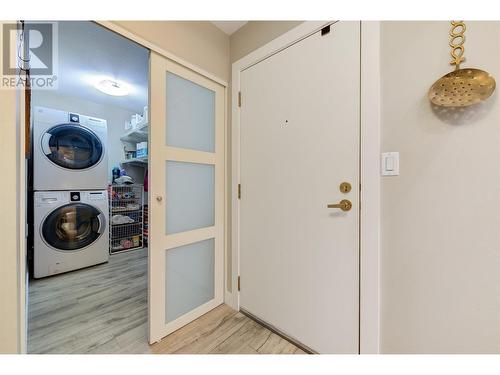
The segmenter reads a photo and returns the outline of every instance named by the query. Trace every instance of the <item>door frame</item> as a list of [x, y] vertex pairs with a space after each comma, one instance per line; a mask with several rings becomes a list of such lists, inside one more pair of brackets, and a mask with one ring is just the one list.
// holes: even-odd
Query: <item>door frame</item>
[[[18, 86], [15, 90], [2, 90], [0, 104], [3, 119], [5, 124], [15, 124], [15, 127], [3, 127], [3, 136], [7, 140], [4, 144], [8, 146], [1, 149], [2, 160], [12, 164], [13, 168], [8, 169], [6, 178], [14, 182], [2, 187], [2, 194], [14, 199], [7, 199], [9, 206], [6, 205], [6, 212], [10, 213], [2, 224], [6, 234], [5, 249], [12, 249], [13, 253], [7, 252], [3, 258], [5, 264], [0, 264], [0, 271], [11, 281], [8, 285], [9, 293], [3, 301], [6, 307], [2, 310], [9, 315], [6, 321], [10, 322], [10, 330], [5, 332], [4, 343], [5, 353], [16, 353], [25, 354], [27, 350], [27, 287], [28, 283], [27, 272], [27, 217], [26, 213], [27, 201], [27, 184], [26, 133], [26, 90]], [[0, 25], [3, 31], [3, 25], [9, 23], [21, 23], [18, 21], [1, 21]], [[11, 53], [16, 53], [15, 46], [11, 45]], [[18, 69], [16, 73], [25, 77]], [[23, 56], [26, 51], [22, 49]], [[15, 289], [11, 288], [14, 284]]]
[[[202, 68], [183, 59], [117, 24], [112, 21], [92, 21], [97, 24], [130, 40], [162, 56], [167, 59], [184, 67], [202, 76], [219, 84], [223, 87], [224, 113], [224, 123], [223, 127], [224, 147], [223, 151], [224, 175], [224, 207], [223, 211], [224, 215], [223, 222], [223, 258], [222, 277], [224, 281], [224, 291], [227, 290], [228, 277], [225, 271], [227, 269], [228, 249], [228, 218], [229, 206], [228, 202], [229, 184], [228, 175], [229, 177], [228, 154], [229, 142], [226, 141], [228, 132], [228, 122], [227, 118], [228, 106], [227, 101], [228, 93], [228, 83], [219, 77], [210, 73]], [[150, 285], [152, 281], [151, 276], [152, 265], [148, 255], [148, 310], [151, 309], [151, 290]], [[153, 338], [148, 330], [148, 339], [149, 343], [159, 341], [157, 337]], [[152, 194], [148, 194], [148, 206], [152, 207]], [[148, 155], [148, 164], [151, 165], [151, 151]], [[149, 96], [151, 96], [151, 85], [148, 81], [148, 86]], [[151, 66], [151, 55], [150, 57], [150, 68]], [[223, 301], [225, 303], [225, 292]], [[148, 249], [151, 246], [149, 241]], [[152, 110], [150, 105], [149, 110]]]
[[[227, 117], [228, 107], [227, 101], [228, 95], [228, 83], [219, 77], [183, 59], [117, 24], [112, 21], [92, 21], [106, 28], [111, 31], [116, 33], [166, 58], [202, 76], [219, 84], [223, 87], [224, 113], [224, 123], [223, 127], [224, 147], [223, 151], [224, 175], [224, 207], [223, 211], [224, 215], [223, 222], [223, 260], [222, 275], [219, 276], [223, 278], [224, 286], [224, 292], [227, 290], [228, 276], [225, 270], [227, 270], [227, 261], [229, 259], [228, 248], [228, 225], [229, 209], [230, 205], [228, 204], [229, 182], [228, 178], [229, 174], [228, 158], [229, 152], [229, 142], [227, 141], [228, 127], [228, 115]], [[151, 304], [151, 290], [150, 285], [152, 281], [151, 275], [152, 265], [148, 255], [148, 310], [152, 309]], [[148, 339], [149, 343], [161, 340], [161, 338], [153, 338], [151, 332], [148, 332]], [[148, 194], [148, 206], [152, 208], [152, 194]], [[151, 151], [148, 155], [148, 164], [151, 165]], [[151, 85], [148, 81], [148, 86], [149, 96], [151, 96]], [[150, 69], [151, 67], [151, 55], [150, 57]], [[224, 295], [223, 303], [225, 299], [226, 292]], [[150, 241], [148, 247], [151, 247]], [[151, 105], [149, 109], [151, 112]]]
[[[360, 67], [360, 179], [359, 274], [359, 354], [379, 354], [380, 336], [380, 297], [379, 274], [380, 236], [380, 90], [380, 21], [360, 21], [360, 28]], [[232, 166], [231, 191], [231, 282], [226, 286], [225, 303], [237, 310], [240, 308], [238, 287], [239, 265], [239, 221], [240, 209], [238, 195], [238, 186], [240, 178], [240, 109], [239, 105], [240, 75], [242, 71], [294, 44], [327, 26], [339, 21], [306, 21], [232, 64], [231, 117], [232, 122], [231, 147]], [[335, 26], [331, 29], [335, 34]]]
[[[18, 262], [17, 272], [18, 280], [18, 315], [19, 322], [17, 330], [18, 353], [27, 354], [27, 298], [28, 284], [26, 267], [24, 262], [26, 258], [25, 229], [26, 218], [24, 213], [25, 205], [24, 196], [19, 196], [18, 201], [19, 207], [17, 211], [18, 215], [18, 231], [17, 235], [18, 245], [16, 249]], [[185, 60], [117, 24], [112, 21], [94, 21], [93, 22], [152, 51], [213, 81], [223, 86], [224, 90], [224, 139], [227, 140], [228, 130], [228, 106], [227, 102], [228, 96], [228, 82], [196, 65]], [[18, 191], [26, 191], [27, 187], [25, 172], [24, 133], [24, 127], [19, 124], [24, 124], [24, 100], [20, 99], [24, 91], [17, 93], [19, 106], [14, 109], [17, 116], [17, 127], [19, 131], [16, 142], [17, 148], [16, 157], [20, 160], [16, 171], [18, 176]], [[229, 174], [228, 159], [229, 142], [225, 141], [224, 150], [224, 200], [225, 204], [224, 211], [224, 245], [224, 262], [223, 266], [224, 290], [227, 290], [228, 277], [225, 271], [228, 269], [227, 262], [229, 258], [228, 249], [228, 221], [230, 205], [228, 204], [229, 182], [228, 178]], [[148, 277], [148, 302], [150, 299], [150, 281]], [[148, 205], [151, 205], [151, 196], [148, 196]], [[148, 82], [148, 89], [150, 92], [150, 83]], [[148, 272], [150, 275], [149, 269], [152, 265], [148, 265]], [[151, 336], [148, 331], [148, 341]]]

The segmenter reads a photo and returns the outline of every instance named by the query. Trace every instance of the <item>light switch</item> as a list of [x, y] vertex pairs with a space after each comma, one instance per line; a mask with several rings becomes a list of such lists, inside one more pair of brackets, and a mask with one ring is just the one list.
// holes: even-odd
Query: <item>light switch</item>
[[385, 153], [381, 153], [381, 172], [382, 176], [394, 176], [399, 175], [399, 152], [389, 152]]
[[385, 170], [388, 171], [394, 171], [394, 161], [393, 157], [387, 157], [385, 160]]

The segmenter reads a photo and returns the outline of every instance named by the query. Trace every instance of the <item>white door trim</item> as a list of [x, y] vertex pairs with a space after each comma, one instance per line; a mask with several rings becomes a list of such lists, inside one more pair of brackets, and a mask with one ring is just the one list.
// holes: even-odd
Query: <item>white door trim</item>
[[[26, 221], [27, 177], [26, 173], [27, 161], [25, 153], [25, 89], [22, 87], [18, 87], [10, 93], [5, 92], [6, 97], [14, 100], [15, 106], [7, 108], [6, 106], [1, 107], [3, 115], [6, 119], [15, 116], [15, 124], [14, 133], [4, 132], [4, 136], [8, 137], [8, 141], [4, 144], [13, 144], [16, 149], [2, 149], [8, 157], [3, 157], [2, 160], [10, 160], [10, 152], [15, 151], [16, 162], [14, 170], [16, 176], [11, 178], [14, 183], [8, 184], [9, 189], [14, 185], [16, 192], [16, 199], [15, 203], [17, 206], [15, 213], [16, 226], [17, 230], [12, 235], [16, 237], [16, 246], [12, 247], [16, 253], [16, 260], [17, 266], [16, 270], [17, 314], [17, 320], [12, 323], [16, 325], [16, 337], [6, 336], [7, 345], [14, 347], [14, 341], [18, 354], [26, 354], [27, 352], [27, 290], [27, 230]], [[7, 196], [11, 196], [10, 191], [4, 190], [3, 195]], [[15, 47], [11, 45], [11, 53], [16, 53]], [[0, 28], [6, 23], [15, 23], [13, 22], [0, 22]], [[15, 74], [22, 75], [18, 70]], [[15, 138], [9, 137], [15, 133]], [[11, 303], [7, 300], [7, 306]], [[6, 239], [10, 241], [10, 237]]]
[[380, 51], [380, 21], [361, 21], [361, 87], [360, 126], [361, 132], [360, 147], [361, 153], [360, 162], [361, 200], [360, 223], [360, 354], [375, 354], [380, 352], [380, 291], [379, 278], [380, 266], [379, 262], [380, 250], [380, 158], [381, 140], [380, 136], [381, 122], [381, 100]]
[[[360, 23], [361, 29], [361, 52], [360, 137], [361, 163], [360, 170], [361, 192], [360, 203], [361, 207], [360, 218], [360, 298], [359, 350], [360, 354], [379, 353], [379, 277], [380, 225], [380, 175], [379, 171], [380, 131], [380, 21], [364, 21]], [[225, 303], [239, 310], [239, 294], [237, 289], [239, 270], [239, 201], [237, 192], [240, 175], [240, 113], [238, 103], [238, 96], [240, 89], [240, 73], [247, 68], [314, 33], [332, 22], [307, 21], [244, 57], [232, 64], [232, 172], [231, 217], [232, 291], [225, 290]]]

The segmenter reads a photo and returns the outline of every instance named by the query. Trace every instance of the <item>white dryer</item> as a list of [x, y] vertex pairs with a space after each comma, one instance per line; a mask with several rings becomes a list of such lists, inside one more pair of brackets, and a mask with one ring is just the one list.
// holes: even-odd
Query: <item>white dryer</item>
[[109, 232], [107, 223], [108, 211], [108, 197], [106, 189], [99, 191], [56, 191], [34, 192], [34, 277], [39, 278], [82, 268], [109, 261]]
[[107, 153], [106, 149], [107, 139], [107, 124], [106, 120], [91, 117], [42, 107], [35, 107], [33, 114], [33, 179], [34, 190], [106, 189], [108, 180]]

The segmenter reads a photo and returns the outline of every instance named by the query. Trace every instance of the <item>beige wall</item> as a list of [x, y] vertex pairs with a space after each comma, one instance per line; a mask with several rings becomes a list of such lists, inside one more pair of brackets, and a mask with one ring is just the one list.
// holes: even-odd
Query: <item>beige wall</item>
[[258, 48], [262, 46], [302, 23], [304, 21], [250, 21], [237, 31], [230, 36], [230, 59], [231, 63], [236, 61]]
[[[18, 140], [16, 121], [16, 94], [15, 90], [0, 89], [0, 157], [2, 169], [3, 182], [0, 186], [0, 206], [2, 210], [0, 217], [0, 236], [2, 240], [0, 251], [0, 353], [17, 353], [21, 347], [19, 337], [21, 321], [20, 322], [19, 307], [20, 300], [19, 289], [20, 279], [18, 273], [19, 255], [19, 239], [18, 216], [20, 209], [18, 202], [19, 198], [18, 183], [19, 169], [17, 144]], [[3, 23], [0, 21], [0, 40], [2, 37], [1, 32]], [[0, 62], [3, 57], [3, 49], [0, 49]]]
[[7, 214], [0, 215], [0, 223], [2, 243], [0, 254], [0, 273], [1, 277], [0, 288], [0, 353], [15, 353], [20, 349], [19, 334], [20, 321], [19, 312], [19, 297], [18, 292], [19, 284], [18, 271], [18, 238], [19, 234], [16, 214], [19, 210], [18, 204], [18, 187], [17, 183], [18, 175], [16, 121], [16, 98], [14, 90], [0, 90], [0, 126], [2, 134], [0, 138], [0, 156], [4, 181], [1, 185], [0, 192], [2, 212]]
[[114, 21], [114, 23], [153, 43], [159, 47], [201, 68], [227, 82], [230, 80], [229, 66], [229, 37], [223, 32], [211, 23], [206, 21]]
[[[381, 326], [381, 351], [393, 353], [500, 353], [500, 108], [497, 94], [482, 106], [454, 112], [433, 110], [426, 96], [430, 85], [441, 76], [451, 70], [448, 43], [449, 22], [384, 22], [382, 28], [382, 151], [400, 151], [402, 173], [397, 177], [385, 177], [382, 181]], [[466, 66], [482, 68], [500, 78], [500, 49], [491, 47], [500, 45], [500, 22], [471, 22], [467, 24]]]

